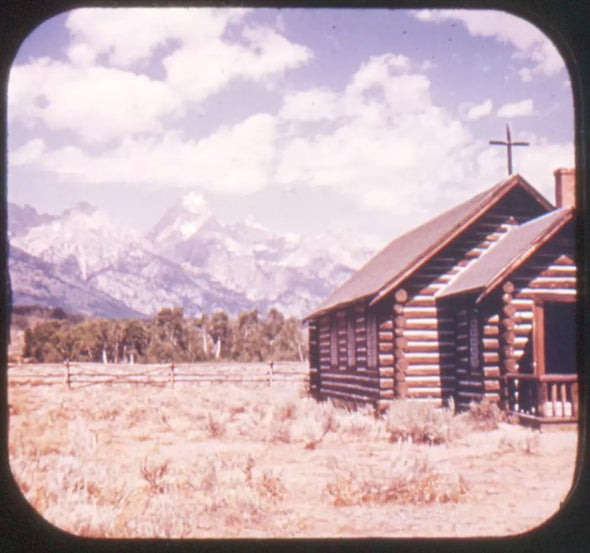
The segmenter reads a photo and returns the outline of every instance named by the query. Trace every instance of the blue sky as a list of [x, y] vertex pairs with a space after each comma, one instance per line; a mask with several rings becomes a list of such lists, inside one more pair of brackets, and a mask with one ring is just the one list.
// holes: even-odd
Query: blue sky
[[553, 170], [574, 162], [572, 95], [567, 72], [556, 49], [534, 26], [502, 12], [296, 9], [223, 10], [203, 8], [155, 9], [82, 9], [59, 15], [41, 24], [22, 44], [12, 68], [8, 87], [9, 201], [28, 203], [43, 212], [57, 213], [83, 199], [107, 211], [115, 221], [146, 230], [169, 206], [188, 192], [199, 193], [223, 220], [250, 218], [281, 232], [315, 233], [327, 230], [365, 234], [383, 242], [506, 177], [505, 149], [488, 145], [488, 139], [503, 139], [507, 122], [512, 125], [513, 139], [530, 141], [531, 147], [514, 149], [514, 167], [552, 201]]

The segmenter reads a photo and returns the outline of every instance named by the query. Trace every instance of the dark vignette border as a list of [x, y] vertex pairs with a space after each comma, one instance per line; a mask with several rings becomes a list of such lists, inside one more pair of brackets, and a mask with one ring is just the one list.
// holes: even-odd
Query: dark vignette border
[[[0, 6], [0, 83], [2, 94], [0, 106], [0, 236], [0, 292], [2, 296], [0, 307], [0, 552], [116, 552], [261, 551], [287, 550], [293, 552], [371, 551], [484, 552], [590, 552], [590, 463], [588, 389], [590, 370], [590, 301], [588, 283], [590, 264], [589, 186], [590, 128], [590, 2], [586, 0], [325, 0], [314, 1], [230, 0], [180, 1], [162, 0], [5, 0]], [[7, 351], [11, 301], [8, 262], [6, 182], [7, 172], [7, 106], [6, 95], [9, 70], [21, 42], [43, 21], [61, 12], [80, 7], [187, 6], [191, 5], [273, 7], [446, 8], [498, 9], [510, 12], [528, 20], [542, 30], [557, 46], [569, 70], [574, 97], [575, 115], [574, 126], [576, 149], [578, 224], [577, 246], [578, 288], [578, 356], [580, 371], [581, 418], [577, 461], [573, 487], [558, 513], [540, 527], [521, 535], [498, 538], [383, 539], [225, 540], [175, 540], [163, 539], [121, 540], [80, 538], [59, 530], [40, 517], [28, 504], [12, 477], [8, 457]]]

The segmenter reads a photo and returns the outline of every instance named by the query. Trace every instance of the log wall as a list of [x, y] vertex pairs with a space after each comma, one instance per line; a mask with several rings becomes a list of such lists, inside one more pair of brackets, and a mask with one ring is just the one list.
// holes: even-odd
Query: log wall
[[[312, 336], [311, 329], [317, 325], [318, 353], [316, 357], [319, 370], [317, 396], [322, 397], [330, 397], [356, 401], [366, 401], [377, 402], [380, 397], [380, 377], [377, 361], [378, 356], [376, 340], [377, 334], [377, 321], [374, 313], [368, 316], [366, 301], [360, 301], [352, 305], [341, 308], [310, 322], [310, 361], [312, 357]], [[369, 346], [369, 336], [373, 336], [372, 352]]]
[[534, 373], [533, 337], [534, 329], [534, 307], [536, 298], [551, 297], [555, 300], [561, 299], [573, 301], [576, 296], [576, 273], [574, 235], [573, 224], [570, 224], [555, 236], [509, 277], [509, 281], [514, 290], [510, 303], [513, 314], [513, 343], [501, 343], [510, 355], [505, 361], [510, 361], [503, 367], [503, 372], [511, 372]]
[[478, 306], [481, 360], [481, 371], [474, 370], [469, 361], [469, 306], [468, 297], [456, 301], [457, 389], [456, 402], [459, 409], [467, 408], [470, 401], [479, 401], [485, 397], [492, 401], [499, 401], [502, 405], [508, 406], [508, 392], [503, 375], [519, 373], [533, 374], [535, 360], [533, 343], [535, 299], [549, 295], [554, 299], [559, 298], [574, 300], [576, 292], [576, 268], [574, 260], [574, 245], [572, 228], [566, 228], [546, 244], [509, 277], [487, 298]]
[[[320, 375], [317, 380], [320, 395], [373, 402], [383, 405], [397, 397], [440, 401], [457, 395], [460, 386], [465, 401], [480, 390], [494, 397], [500, 394], [496, 377], [500, 371], [499, 336], [499, 318], [491, 312], [485, 315], [480, 324], [484, 341], [481, 352], [482, 361], [477, 380], [469, 375], [466, 368], [457, 375], [455, 369], [459, 353], [455, 336], [463, 324], [453, 302], [437, 301], [436, 296], [453, 278], [479, 257], [512, 226], [542, 214], [543, 210], [527, 193], [517, 188], [509, 193], [461, 235], [413, 274], [386, 298], [369, 308], [369, 298], [335, 310], [313, 322], [317, 327], [318, 352], [316, 357]], [[310, 348], [313, 341], [310, 329]]]
[[[457, 401], [458, 378], [465, 378], [465, 373], [456, 374], [457, 356], [463, 356], [466, 350], [459, 351], [455, 338], [456, 332], [464, 332], [461, 326], [467, 323], [454, 311], [458, 308], [450, 301], [437, 301], [436, 296], [453, 278], [481, 256], [484, 252], [515, 224], [528, 220], [539, 215], [539, 207], [529, 199], [523, 202], [523, 192], [516, 188], [438, 254], [409, 278], [404, 286], [408, 292], [408, 299], [404, 307], [406, 347], [405, 354], [408, 364], [406, 373], [407, 397], [444, 400], [452, 396]], [[486, 350], [482, 352], [482, 370], [490, 374], [490, 382], [498, 363], [495, 352], [491, 351], [494, 342], [488, 341]], [[477, 388], [482, 389], [483, 384], [469, 381], [470, 390], [463, 388], [463, 394], [474, 393]], [[486, 321], [487, 332], [492, 332], [493, 321]]]

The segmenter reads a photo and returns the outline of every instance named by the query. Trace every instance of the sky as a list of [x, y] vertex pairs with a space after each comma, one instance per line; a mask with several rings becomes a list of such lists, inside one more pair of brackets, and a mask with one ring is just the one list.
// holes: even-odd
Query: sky
[[230, 222], [248, 218], [278, 232], [314, 233], [353, 233], [381, 244], [507, 177], [505, 147], [489, 146], [489, 139], [504, 139], [506, 123], [511, 125], [513, 140], [528, 141], [531, 146], [514, 148], [514, 168], [553, 202], [553, 169], [574, 165], [573, 103], [569, 75], [556, 48], [535, 26], [504, 12], [353, 9], [86, 8], [64, 13], [42, 23], [22, 44], [12, 65], [8, 86], [8, 201], [56, 214], [84, 200], [106, 211], [114, 221], [144, 231], [152, 227], [169, 207], [189, 192], [201, 198], [220, 219]]

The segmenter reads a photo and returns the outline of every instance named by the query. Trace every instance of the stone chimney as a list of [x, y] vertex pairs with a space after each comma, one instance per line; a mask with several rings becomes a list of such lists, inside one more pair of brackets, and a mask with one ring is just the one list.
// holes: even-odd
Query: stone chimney
[[566, 207], [575, 207], [576, 201], [576, 192], [575, 187], [576, 177], [576, 173], [575, 169], [559, 168], [554, 171], [555, 183], [555, 202], [557, 208]]

